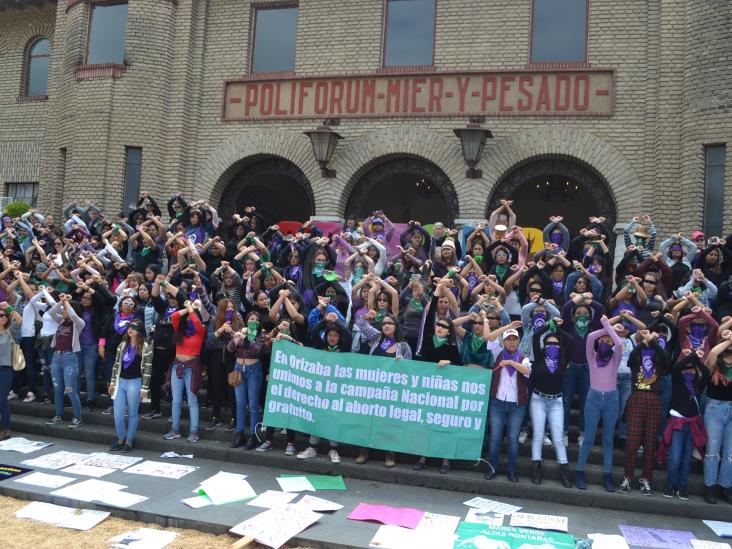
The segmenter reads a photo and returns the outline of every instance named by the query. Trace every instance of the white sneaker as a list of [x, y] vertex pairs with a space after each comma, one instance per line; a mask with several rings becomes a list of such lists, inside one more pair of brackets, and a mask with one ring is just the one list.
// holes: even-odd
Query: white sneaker
[[519, 440], [519, 444], [525, 444], [527, 440], [528, 436], [528, 434], [527, 432], [522, 430], [520, 433], [518, 440]]
[[293, 456], [296, 454], [296, 450], [293, 444], [288, 444], [285, 451], [285, 455], [289, 456]]
[[702, 461], [703, 459], [703, 458], [697, 448], [694, 448], [692, 455], [692, 456], [695, 460]]
[[545, 433], [543, 441], [543, 446], [551, 446], [552, 444], [552, 442], [548, 434]]
[[23, 400], [24, 403], [31, 403], [36, 401], [36, 397], [34, 393], [29, 391], [27, 395]]
[[309, 459], [313, 458], [317, 456], [317, 452], [315, 448], [309, 446], [308, 448], [297, 454], [297, 458], [300, 459]]
[[578, 439], [577, 443], [579, 447], [581, 447], [584, 439], [584, 437], [581, 433], [578, 437]]
[[338, 464], [342, 461], [338, 453], [335, 449], [331, 449], [328, 454], [332, 464]]
[[18, 394], [11, 390], [8, 395], [7, 398], [8, 401], [13, 400], [18, 398]]

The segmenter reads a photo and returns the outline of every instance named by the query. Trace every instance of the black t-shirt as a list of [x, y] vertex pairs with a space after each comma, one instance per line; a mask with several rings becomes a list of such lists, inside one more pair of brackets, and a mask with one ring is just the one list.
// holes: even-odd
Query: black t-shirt
[[732, 401], [732, 381], [728, 382], [726, 386], [721, 383], [715, 384], [710, 381], [707, 387], [707, 396], [712, 399], [723, 401]]
[[[120, 378], [123, 379], [137, 379], [142, 377], [141, 366], [141, 356], [137, 354], [130, 365], [126, 369], [121, 365]], [[122, 352], [124, 353], [124, 349]]]

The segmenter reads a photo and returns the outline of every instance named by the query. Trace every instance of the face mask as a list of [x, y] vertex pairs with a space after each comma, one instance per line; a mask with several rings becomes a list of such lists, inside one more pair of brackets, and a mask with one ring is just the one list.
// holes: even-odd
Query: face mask
[[225, 313], [225, 321], [227, 322], [231, 322], [233, 318], [234, 311], [232, 310], [227, 310]]
[[545, 353], [545, 361], [550, 373], [554, 374], [558, 368], [559, 364], [560, 348], [558, 344], [551, 343], [546, 345], [544, 349]]
[[484, 260], [484, 256], [482, 255], [475, 255], [473, 256], [474, 260], [478, 263], [480, 263]]
[[290, 333], [289, 329], [282, 329], [278, 332], [284, 335], [290, 335]]
[[635, 245], [638, 247], [645, 247], [645, 239], [640, 237], [637, 237], [635, 240]]
[[697, 324], [691, 324], [689, 338], [692, 344], [695, 349], [702, 346], [705, 334], [706, 329], [705, 325]]
[[613, 354], [613, 345], [607, 343], [602, 341], [598, 341], [596, 362], [599, 367], [603, 367], [608, 364]]
[[321, 276], [325, 268], [326, 264], [326, 262], [321, 260], [317, 260], [313, 262], [312, 273], [313, 274], [317, 276]]
[[532, 326], [535, 331], [539, 330], [546, 324], [546, 320], [547, 316], [545, 312], [538, 312], [533, 315], [532, 320]]
[[577, 316], [574, 321], [575, 327], [578, 333], [582, 336], [586, 333], [589, 327], [589, 323], [590, 321], [589, 317], [585, 316]]
[[364, 272], [364, 268], [362, 267], [356, 267], [354, 270], [354, 280], [359, 281], [363, 278]]
[[563, 243], [563, 236], [561, 232], [553, 232], [550, 236], [550, 241], [555, 244], [560, 245]]
[[258, 334], [259, 326], [259, 322], [251, 320], [247, 322], [247, 337], [250, 342], [255, 340]]

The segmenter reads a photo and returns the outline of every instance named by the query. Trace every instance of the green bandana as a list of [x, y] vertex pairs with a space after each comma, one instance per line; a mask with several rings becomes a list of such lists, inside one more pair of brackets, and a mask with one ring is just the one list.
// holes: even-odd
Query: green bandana
[[473, 334], [470, 341], [471, 353], [476, 354], [480, 351], [483, 346], [485, 346], [486, 342], [485, 338], [481, 336], [477, 336]]
[[483, 261], [484, 257], [483, 255], [476, 255], [472, 257], [474, 259], [476, 263], [480, 263]]
[[419, 300], [415, 298], [411, 298], [410, 302], [413, 309], [417, 311], [423, 311], [424, 307], [423, 303]]
[[339, 346], [337, 345], [333, 346], [329, 345], [328, 346], [327, 352], [339, 352]]
[[384, 318], [388, 311], [385, 309], [380, 309], [374, 318], [374, 322], [378, 323], [382, 321]]
[[447, 343], [447, 338], [445, 337], [438, 337], [437, 335], [433, 335], [433, 344], [435, 349], [437, 349]]
[[581, 337], [585, 337], [588, 331], [590, 319], [587, 317], [581, 316], [583, 317], [576, 317], [574, 321], [576, 331]]
[[247, 324], [247, 338], [251, 343], [257, 338], [259, 326], [259, 322], [250, 320]]
[[496, 264], [495, 269], [496, 273], [498, 276], [498, 278], [502, 279], [508, 271], [509, 265], [507, 264], [499, 265], [501, 264]]

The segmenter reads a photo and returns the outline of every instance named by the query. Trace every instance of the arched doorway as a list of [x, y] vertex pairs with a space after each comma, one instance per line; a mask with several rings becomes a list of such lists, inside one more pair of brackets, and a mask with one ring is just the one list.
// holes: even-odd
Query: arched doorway
[[377, 159], [358, 172], [354, 178], [346, 209], [346, 215], [363, 219], [376, 210], [383, 210], [391, 221], [404, 223], [414, 219], [426, 224], [441, 221], [450, 226], [459, 213], [458, 200], [454, 187], [443, 171], [431, 162], [421, 158], [406, 156], [398, 158]]
[[514, 201], [512, 207], [517, 217], [517, 223], [522, 226], [542, 229], [549, 221], [550, 216], [561, 215], [572, 236], [576, 235], [581, 228], [587, 225], [589, 216], [605, 217], [607, 226], [611, 231], [616, 221], [616, 208], [615, 201], [605, 180], [597, 171], [575, 159], [563, 158], [539, 158], [529, 160], [514, 167], [507, 172], [496, 187], [487, 206], [486, 219], [499, 206], [501, 199], [509, 198]]
[[222, 194], [220, 208], [222, 218], [228, 218], [235, 213], [244, 214], [244, 208], [254, 205], [267, 226], [271, 225], [283, 220], [306, 221], [314, 214], [314, 200], [309, 182], [301, 170], [293, 163], [285, 159], [277, 157], [270, 157], [252, 161], [242, 160], [242, 166], [234, 165], [229, 171], [233, 173], [231, 181]]

